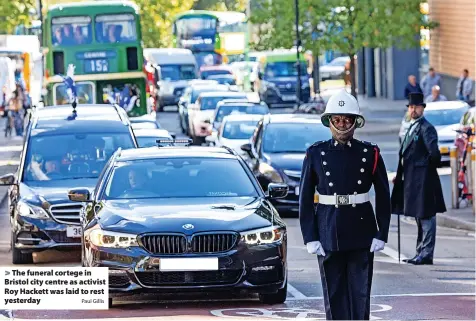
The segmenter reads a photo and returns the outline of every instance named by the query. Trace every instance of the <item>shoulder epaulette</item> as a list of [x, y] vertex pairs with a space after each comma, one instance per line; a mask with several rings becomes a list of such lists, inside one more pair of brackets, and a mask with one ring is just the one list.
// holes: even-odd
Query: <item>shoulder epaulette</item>
[[379, 146], [375, 143], [374, 143], [367, 141], [363, 141], [357, 140], [360, 142], [365, 145], [375, 147], [379, 148], [377, 147]]
[[318, 146], [325, 143], [326, 142], [328, 142], [324, 140], [322, 141], [318, 141], [311, 145], [310, 147], [313, 147]]

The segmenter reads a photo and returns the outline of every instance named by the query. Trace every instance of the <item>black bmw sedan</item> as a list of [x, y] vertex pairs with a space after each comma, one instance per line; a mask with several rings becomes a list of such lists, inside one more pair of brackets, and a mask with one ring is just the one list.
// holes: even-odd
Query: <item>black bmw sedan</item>
[[69, 192], [69, 200], [88, 203], [83, 213], [82, 224], [83, 231], [82, 266], [109, 267], [110, 305], [114, 296], [142, 292], [158, 292], [163, 293], [243, 290], [259, 294], [261, 302], [271, 304], [285, 302], [287, 294], [287, 243], [286, 226], [269, 200], [286, 196], [288, 188], [282, 184], [271, 184], [266, 195], [244, 161], [232, 149], [213, 147], [168, 146], [118, 151], [112, 158], [99, 179], [98, 185], [91, 195], [87, 189], [77, 188]]

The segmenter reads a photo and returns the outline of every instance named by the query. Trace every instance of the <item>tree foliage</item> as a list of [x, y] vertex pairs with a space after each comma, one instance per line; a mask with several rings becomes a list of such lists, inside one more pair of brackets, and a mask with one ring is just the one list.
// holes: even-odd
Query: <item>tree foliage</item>
[[149, 48], [164, 47], [170, 47], [172, 44], [172, 23], [175, 16], [182, 11], [191, 10], [194, 0], [135, 0], [136, 3], [140, 8], [142, 24], [142, 29], [144, 46]]
[[240, 11], [245, 12], [247, 0], [225, 0], [221, 1], [217, 0], [196, 0], [193, 6], [193, 10], [205, 10], [228, 11]]
[[[352, 58], [364, 47], [375, 48], [387, 48], [393, 46], [403, 49], [419, 46], [419, 32], [421, 27], [432, 29], [439, 24], [431, 21], [425, 21], [424, 16], [420, 11], [420, 0], [299, 0], [299, 12], [301, 43], [304, 50], [311, 50], [314, 54], [328, 50], [338, 51]], [[256, 9], [252, 11], [251, 23], [262, 26], [264, 40], [254, 44], [255, 48], [264, 49], [273, 49], [295, 45], [295, 5], [285, 0], [257, 0]], [[352, 92], [355, 96], [355, 75], [354, 60], [351, 58]]]
[[0, 0], [0, 34], [10, 34], [14, 32], [15, 27], [21, 24], [30, 25], [31, 19], [30, 10], [35, 9], [36, 1], [34, 0]]

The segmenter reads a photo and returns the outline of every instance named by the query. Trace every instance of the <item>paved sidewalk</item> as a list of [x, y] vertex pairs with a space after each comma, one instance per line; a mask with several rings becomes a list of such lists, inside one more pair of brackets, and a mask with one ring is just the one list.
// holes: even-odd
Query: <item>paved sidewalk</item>
[[469, 202], [468, 207], [459, 209], [455, 209], [449, 208], [447, 212], [443, 214], [437, 214], [437, 225], [452, 228], [466, 230], [474, 232], [476, 227], [475, 222], [475, 214], [473, 214], [472, 206]]

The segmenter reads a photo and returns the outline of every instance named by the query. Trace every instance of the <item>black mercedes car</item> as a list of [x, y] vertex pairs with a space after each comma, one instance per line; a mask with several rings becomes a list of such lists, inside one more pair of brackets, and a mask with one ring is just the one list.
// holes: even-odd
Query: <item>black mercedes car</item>
[[98, 177], [109, 158], [118, 148], [138, 148], [137, 143], [124, 109], [110, 105], [78, 105], [74, 114], [72, 106], [50, 106], [34, 111], [28, 125], [17, 173], [6, 174], [0, 178], [0, 185], [9, 185], [8, 209], [11, 225], [12, 264], [26, 264], [33, 263], [32, 253], [50, 249], [65, 250], [78, 250], [81, 245], [81, 240], [79, 214], [83, 205], [68, 200], [68, 192], [72, 187], [81, 186], [93, 189]]
[[87, 202], [82, 220], [83, 235], [82, 258], [83, 267], [109, 267], [109, 280], [110, 306], [113, 297], [131, 293], [156, 292], [162, 293], [222, 291], [238, 290], [259, 293], [261, 302], [270, 304], [285, 302], [287, 294], [287, 243], [286, 226], [269, 200], [287, 196], [287, 185], [271, 184], [266, 195], [243, 160], [232, 149], [213, 147], [182, 146], [153, 147], [118, 151], [104, 170], [93, 193], [87, 189], [77, 188], [70, 191], [69, 196], [72, 201]]

